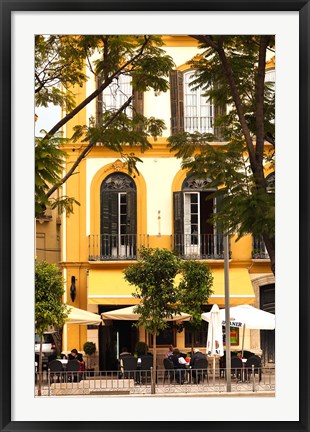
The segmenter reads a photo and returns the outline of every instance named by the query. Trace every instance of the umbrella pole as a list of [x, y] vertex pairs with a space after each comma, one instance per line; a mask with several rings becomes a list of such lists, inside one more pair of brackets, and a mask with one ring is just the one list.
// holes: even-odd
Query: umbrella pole
[[213, 355], [213, 385], [215, 388], [215, 358]]
[[117, 330], [116, 337], [116, 354], [118, 360], [119, 358], [119, 333]]
[[243, 331], [242, 342], [242, 353], [241, 355], [243, 359], [244, 345], [245, 331], [245, 329], [246, 325], [244, 323], [243, 327]]
[[231, 351], [230, 336], [230, 301], [229, 278], [229, 244], [228, 233], [225, 233], [223, 237], [224, 251], [224, 271], [225, 293], [225, 320], [226, 350], [226, 370], [227, 388], [227, 392], [231, 392], [231, 354], [230, 349]]

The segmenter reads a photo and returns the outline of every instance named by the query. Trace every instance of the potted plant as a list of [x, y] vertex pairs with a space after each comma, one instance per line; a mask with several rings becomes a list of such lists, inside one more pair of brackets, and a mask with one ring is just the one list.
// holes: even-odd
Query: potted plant
[[87, 357], [86, 367], [86, 371], [90, 372], [90, 375], [94, 375], [94, 361], [92, 356], [96, 351], [96, 345], [94, 342], [88, 341], [84, 343], [83, 348], [84, 351]]

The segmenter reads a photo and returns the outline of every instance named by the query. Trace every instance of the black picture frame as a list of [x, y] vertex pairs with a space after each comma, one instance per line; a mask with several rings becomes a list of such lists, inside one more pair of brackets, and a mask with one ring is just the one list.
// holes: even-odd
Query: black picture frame
[[[78, 1], [45, 1], [40, 0], [11, 1], [1, 0], [1, 89], [0, 93], [1, 107], [1, 123], [0, 160], [1, 165], [0, 196], [0, 212], [1, 216], [0, 235], [1, 242], [0, 255], [0, 309], [1, 330], [0, 335], [0, 419], [1, 431], [45, 431], [84, 430], [89, 432], [102, 430], [106, 431], [145, 430], [157, 431], [174, 430], [188, 430], [229, 431], [233, 430], [266, 431], [271, 430], [310, 431], [309, 412], [309, 345], [309, 270], [309, 186], [309, 123], [309, 1], [301, 0], [241, 0], [237, 1], [221, 0], [207, 0], [187, 2], [179, 0], [148, 2], [141, 0], [128, 1], [108, 0]], [[130, 422], [124, 421], [90, 422], [46, 422], [36, 421], [30, 422], [12, 421], [11, 412], [11, 357], [11, 334], [10, 330], [11, 314], [11, 154], [11, 136], [11, 13], [17, 11], [110, 11], [114, 10], [131, 11], [147, 10], [159, 11], [281, 11], [298, 11], [300, 27], [300, 121], [299, 125], [300, 173], [300, 190], [299, 225], [300, 229], [299, 272], [299, 310], [300, 346], [302, 350], [299, 366], [299, 421], [285, 422], [280, 421], [270, 422], [265, 421], [211, 422], [180, 422], [174, 421], [169, 424], [161, 421], [153, 422]]]

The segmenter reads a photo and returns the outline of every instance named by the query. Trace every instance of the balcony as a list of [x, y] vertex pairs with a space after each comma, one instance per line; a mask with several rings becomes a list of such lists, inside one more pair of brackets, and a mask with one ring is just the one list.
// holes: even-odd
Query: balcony
[[130, 260], [136, 260], [138, 249], [142, 246], [149, 247], [149, 236], [145, 234], [138, 235], [134, 234], [126, 234], [122, 235], [112, 234], [106, 234], [96, 235], [93, 234], [89, 236], [89, 261], [107, 261]]
[[253, 236], [252, 253], [252, 258], [255, 259], [269, 259], [269, 255], [266, 248], [265, 244], [262, 238], [260, 237], [254, 238]]
[[221, 234], [214, 235], [208, 234], [176, 234], [172, 236], [173, 238], [173, 244], [172, 248], [179, 253], [180, 257], [184, 259], [224, 259], [223, 242], [223, 235]]
[[[89, 261], [109, 261], [132, 260], [136, 260], [138, 256], [139, 248], [143, 246], [149, 248], [149, 235], [145, 234], [141, 234], [137, 235], [133, 234], [119, 235], [108, 234], [96, 235], [93, 234], [89, 236]], [[170, 244], [171, 250], [175, 250], [182, 259], [224, 259], [223, 250], [223, 235], [194, 235], [180, 235], [176, 234], [170, 236]]]
[[214, 133], [213, 122], [213, 116], [203, 117], [185, 116], [184, 119], [184, 129], [186, 132], [193, 133], [197, 132], [204, 133], [208, 133], [212, 134]]

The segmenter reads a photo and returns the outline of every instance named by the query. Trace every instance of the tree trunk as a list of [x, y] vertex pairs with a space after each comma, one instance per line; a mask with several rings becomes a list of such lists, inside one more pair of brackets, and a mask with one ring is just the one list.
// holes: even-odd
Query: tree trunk
[[38, 373], [39, 371], [38, 388], [38, 396], [41, 396], [42, 392], [42, 373], [42, 349], [43, 339], [43, 335], [40, 335], [40, 345], [39, 358]]
[[275, 275], [275, 240], [273, 237], [272, 239], [268, 236], [267, 235], [263, 235], [263, 239], [267, 250], [268, 252], [271, 264], [271, 269], [274, 275]]
[[[256, 126], [256, 144], [254, 149], [253, 142], [244, 113], [242, 102], [236, 84], [231, 65], [228, 60], [224, 49], [221, 43], [215, 43], [209, 36], [203, 35], [198, 35], [193, 37], [201, 42], [206, 43], [218, 53], [226, 78], [230, 88], [232, 97], [235, 105], [242, 130], [246, 143], [249, 155], [251, 169], [258, 189], [267, 194], [263, 163], [265, 134], [264, 127], [264, 87], [266, 59], [266, 52], [271, 36], [263, 34], [260, 38], [259, 49], [258, 68], [255, 85], [255, 92], [256, 104], [255, 108]], [[264, 234], [263, 238], [270, 258], [272, 272], [275, 274], [275, 241]]]
[[156, 370], [157, 366], [156, 362], [157, 352], [156, 347], [157, 349], [156, 342], [156, 332], [154, 332], [153, 335], [153, 369], [152, 384], [151, 393], [155, 395], [156, 389], [155, 390], [156, 385]]

